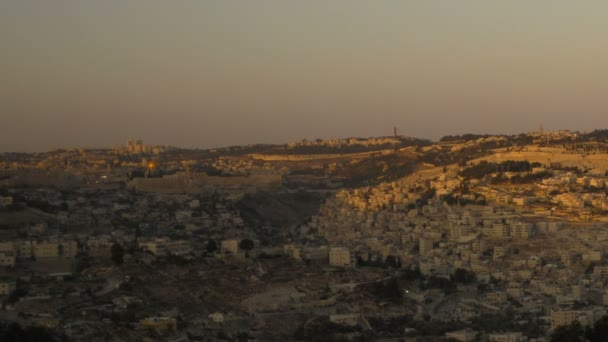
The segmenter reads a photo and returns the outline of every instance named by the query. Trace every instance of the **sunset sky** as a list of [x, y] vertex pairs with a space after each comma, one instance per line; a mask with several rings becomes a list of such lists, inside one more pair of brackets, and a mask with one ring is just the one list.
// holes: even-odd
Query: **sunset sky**
[[546, 130], [565, 129], [584, 131], [608, 127], [608, 1], [513, 0], [402, 1], [262, 1], [163, 1], [159, 0], [47, 1], [7, 0], [0, 2], [0, 151], [44, 151], [56, 147], [111, 147], [139, 137], [147, 143], [201, 148], [252, 143], [281, 143], [303, 139], [389, 135], [396, 125], [400, 134], [435, 139], [448, 134], [473, 133], [515, 133], [536, 130], [542, 121]]

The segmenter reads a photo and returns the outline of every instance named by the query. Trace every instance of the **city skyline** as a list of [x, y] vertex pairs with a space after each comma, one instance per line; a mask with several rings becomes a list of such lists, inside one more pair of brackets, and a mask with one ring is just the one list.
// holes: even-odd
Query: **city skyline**
[[422, 3], [389, 1], [378, 4], [356, 1], [289, 3], [274, 0], [245, 3], [187, 1], [169, 4], [160, 1], [84, 3], [75, 1], [33, 2], [7, 2], [0, 4], [0, 38], [4, 53], [0, 68], [4, 81], [0, 86], [0, 111], [5, 124], [0, 127], [0, 151], [44, 151], [59, 147], [110, 147], [135, 137], [154, 144], [204, 148], [257, 143], [279, 143], [307, 139], [390, 135], [395, 125], [403, 135], [436, 140], [441, 136], [468, 133], [509, 134], [533, 131], [543, 122], [547, 131], [563, 129], [587, 131], [608, 126], [605, 114], [608, 70], [601, 65], [608, 55], [603, 39], [608, 28], [603, 17], [608, 4], [594, 1], [583, 5], [562, 1], [491, 3], [475, 0], [452, 3], [430, 1]]

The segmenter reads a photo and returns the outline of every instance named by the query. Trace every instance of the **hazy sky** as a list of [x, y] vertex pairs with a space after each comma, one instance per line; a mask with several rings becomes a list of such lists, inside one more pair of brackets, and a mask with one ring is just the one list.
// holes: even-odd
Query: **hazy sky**
[[396, 124], [401, 134], [435, 139], [443, 135], [469, 132], [496, 133], [535, 131], [543, 121], [545, 129], [591, 130], [608, 126], [608, 1], [513, 0], [325, 1], [240, 1], [88, 0], [54, 1], [2, 0], [0, 4], [0, 151], [43, 151], [52, 147], [109, 146], [125, 143], [128, 138], [142, 138], [145, 142], [190, 147], [203, 147], [335, 137], [389, 135]]

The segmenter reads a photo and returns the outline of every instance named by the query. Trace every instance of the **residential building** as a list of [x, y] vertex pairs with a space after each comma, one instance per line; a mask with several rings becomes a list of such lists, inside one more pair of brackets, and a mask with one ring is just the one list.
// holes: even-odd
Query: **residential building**
[[523, 335], [522, 332], [507, 332], [503, 333], [496, 333], [488, 334], [488, 342], [523, 342], [527, 340]]
[[469, 329], [445, 333], [446, 338], [461, 342], [471, 342], [476, 341], [477, 332], [473, 330]]
[[8, 295], [12, 293], [16, 288], [16, 283], [14, 279], [6, 278], [0, 278], [0, 295]]
[[149, 317], [139, 321], [139, 328], [143, 330], [150, 329], [154, 331], [159, 334], [163, 334], [177, 331], [177, 323], [175, 318], [161, 317]]
[[354, 254], [348, 248], [342, 247], [331, 247], [329, 254], [329, 262], [331, 266], [340, 267], [356, 267], [356, 260]]
[[230, 239], [228, 240], [223, 240], [221, 243], [221, 248], [224, 253], [228, 253], [237, 254], [239, 251], [239, 245], [240, 241], [236, 239]]

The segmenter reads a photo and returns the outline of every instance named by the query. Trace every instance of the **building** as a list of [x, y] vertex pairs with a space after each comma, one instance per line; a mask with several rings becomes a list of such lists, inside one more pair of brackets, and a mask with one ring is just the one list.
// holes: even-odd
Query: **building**
[[519, 222], [512, 225], [511, 226], [511, 236], [515, 239], [526, 240], [530, 237], [532, 236], [532, 229], [533, 225], [530, 223]]
[[571, 289], [572, 291], [572, 298], [577, 301], [580, 301], [582, 298], [584, 294], [584, 287], [580, 285], [572, 285]]
[[[72, 240], [57, 241], [51, 240], [45, 241], [31, 241], [31, 256], [36, 258], [59, 257], [72, 258], [76, 256], [78, 252], [78, 245], [76, 241]], [[23, 246], [24, 255], [28, 253], [27, 241]]]
[[593, 271], [593, 275], [595, 276], [602, 277], [608, 276], [608, 266], [595, 266]]
[[11, 267], [11, 268], [15, 266], [16, 258], [16, 254], [12, 251], [0, 251], [0, 266], [5, 267]]
[[591, 326], [595, 321], [601, 317], [604, 313], [596, 313], [592, 310], [580, 310], [566, 309], [559, 308], [551, 311], [551, 329], [553, 330], [559, 326], [568, 325], [577, 320], [582, 326]]
[[28, 240], [24, 240], [26, 241], [18, 241], [16, 244], [17, 252], [17, 256], [20, 258], [31, 258], [33, 257], [33, 253], [32, 242]]
[[605, 289], [603, 294], [602, 297], [602, 303], [604, 306], [608, 306], [608, 289]]
[[160, 238], [154, 239], [138, 239], [138, 247], [145, 251], [157, 256], [160, 255], [166, 255], [167, 251], [166, 252], [165, 240]]
[[487, 303], [492, 304], [499, 305], [506, 304], [507, 302], [508, 297], [506, 292], [491, 292], [486, 294], [486, 298], [485, 298]]
[[186, 240], [172, 240], [168, 238], [158, 238], [149, 240], [147, 239], [142, 239], [138, 240], [138, 246], [144, 250], [149, 252], [157, 256], [173, 255], [182, 256], [190, 254], [192, 250], [190, 242]]
[[356, 326], [359, 322], [361, 319], [361, 314], [359, 313], [348, 313], [346, 314], [333, 314], [329, 316], [329, 320], [334, 323], [343, 325]]
[[419, 240], [419, 251], [421, 256], [427, 256], [429, 253], [433, 248], [433, 241], [429, 239], [421, 238]]
[[37, 240], [32, 243], [32, 256], [36, 258], [57, 257], [59, 256], [59, 245], [57, 242], [45, 241], [38, 242]]
[[6, 197], [0, 196], [0, 207], [8, 207], [12, 205], [13, 203], [13, 197], [10, 196]]
[[507, 332], [505, 333], [498, 333], [488, 334], [488, 341], [491, 342], [523, 342], [527, 340], [523, 335], [521, 332]]
[[431, 259], [421, 258], [419, 261], [419, 269], [422, 275], [428, 276], [431, 275], [435, 273], [437, 268], [434, 261]]
[[29, 231], [31, 234], [38, 235], [43, 234], [47, 231], [48, 227], [49, 226], [45, 223], [40, 223], [32, 225], [29, 229]]
[[302, 259], [307, 260], [318, 262], [328, 262], [329, 254], [329, 248], [326, 246], [322, 246], [318, 247], [306, 247], [302, 249]]
[[230, 239], [228, 240], [223, 240], [221, 244], [221, 248], [224, 253], [228, 253], [237, 254], [239, 251], [239, 245], [240, 241], [236, 239]]
[[497, 246], [493, 248], [493, 259], [500, 259], [507, 255], [507, 251], [506, 247], [502, 246]]
[[212, 322], [217, 323], [223, 323], [224, 321], [224, 314], [219, 312], [214, 312], [216, 313], [209, 314], [208, 317]]
[[513, 198], [512, 199], [512, 203], [516, 205], [523, 206], [527, 205], [531, 202], [530, 198], [526, 197], [515, 197]]
[[17, 252], [17, 248], [14, 242], [0, 242], [0, 252], [12, 252], [16, 253]]
[[590, 251], [587, 253], [583, 254], [583, 261], [590, 262], [600, 262], [602, 258], [602, 254], [601, 251]]
[[6, 278], [0, 278], [0, 295], [8, 295], [12, 293], [16, 288], [16, 283], [14, 279]]
[[469, 329], [468, 329], [457, 331], [445, 333], [445, 337], [449, 339], [452, 339], [456, 341], [465, 342], [471, 342], [476, 341], [477, 332], [473, 330]]
[[292, 258], [296, 260], [301, 260], [302, 258], [302, 248], [296, 245], [292, 244], [285, 244], [283, 248], [284, 254], [285, 254]]
[[152, 330], [159, 334], [163, 334], [173, 332], [177, 330], [176, 318], [160, 317], [149, 317], [139, 321], [139, 328], [143, 330]]
[[508, 286], [506, 290], [507, 294], [513, 298], [519, 300], [517, 299], [521, 299], [524, 295], [524, 289], [519, 286]]
[[356, 260], [354, 254], [348, 249], [344, 247], [331, 247], [329, 254], [329, 265], [337, 267], [356, 267]]
[[73, 258], [77, 255], [79, 251], [78, 249], [78, 245], [77, 241], [73, 240], [64, 240], [59, 242], [58, 251], [59, 251], [59, 255], [64, 257], [67, 258]]
[[111, 256], [111, 248], [114, 243], [110, 235], [105, 235], [99, 235], [101, 236], [89, 237], [86, 243], [87, 248], [89, 256], [95, 256], [99, 257], [104, 256]]
[[510, 235], [510, 230], [508, 226], [504, 224], [493, 224], [490, 228], [488, 232], [488, 236], [492, 238], [501, 239], [505, 239], [509, 237]]
[[186, 210], [180, 210], [182, 211], [178, 211], [175, 213], [176, 221], [179, 222], [186, 222], [192, 219], [192, 211]]
[[172, 255], [181, 256], [189, 255], [192, 251], [192, 248], [190, 242], [186, 240], [167, 240], [165, 243], [167, 253]]

